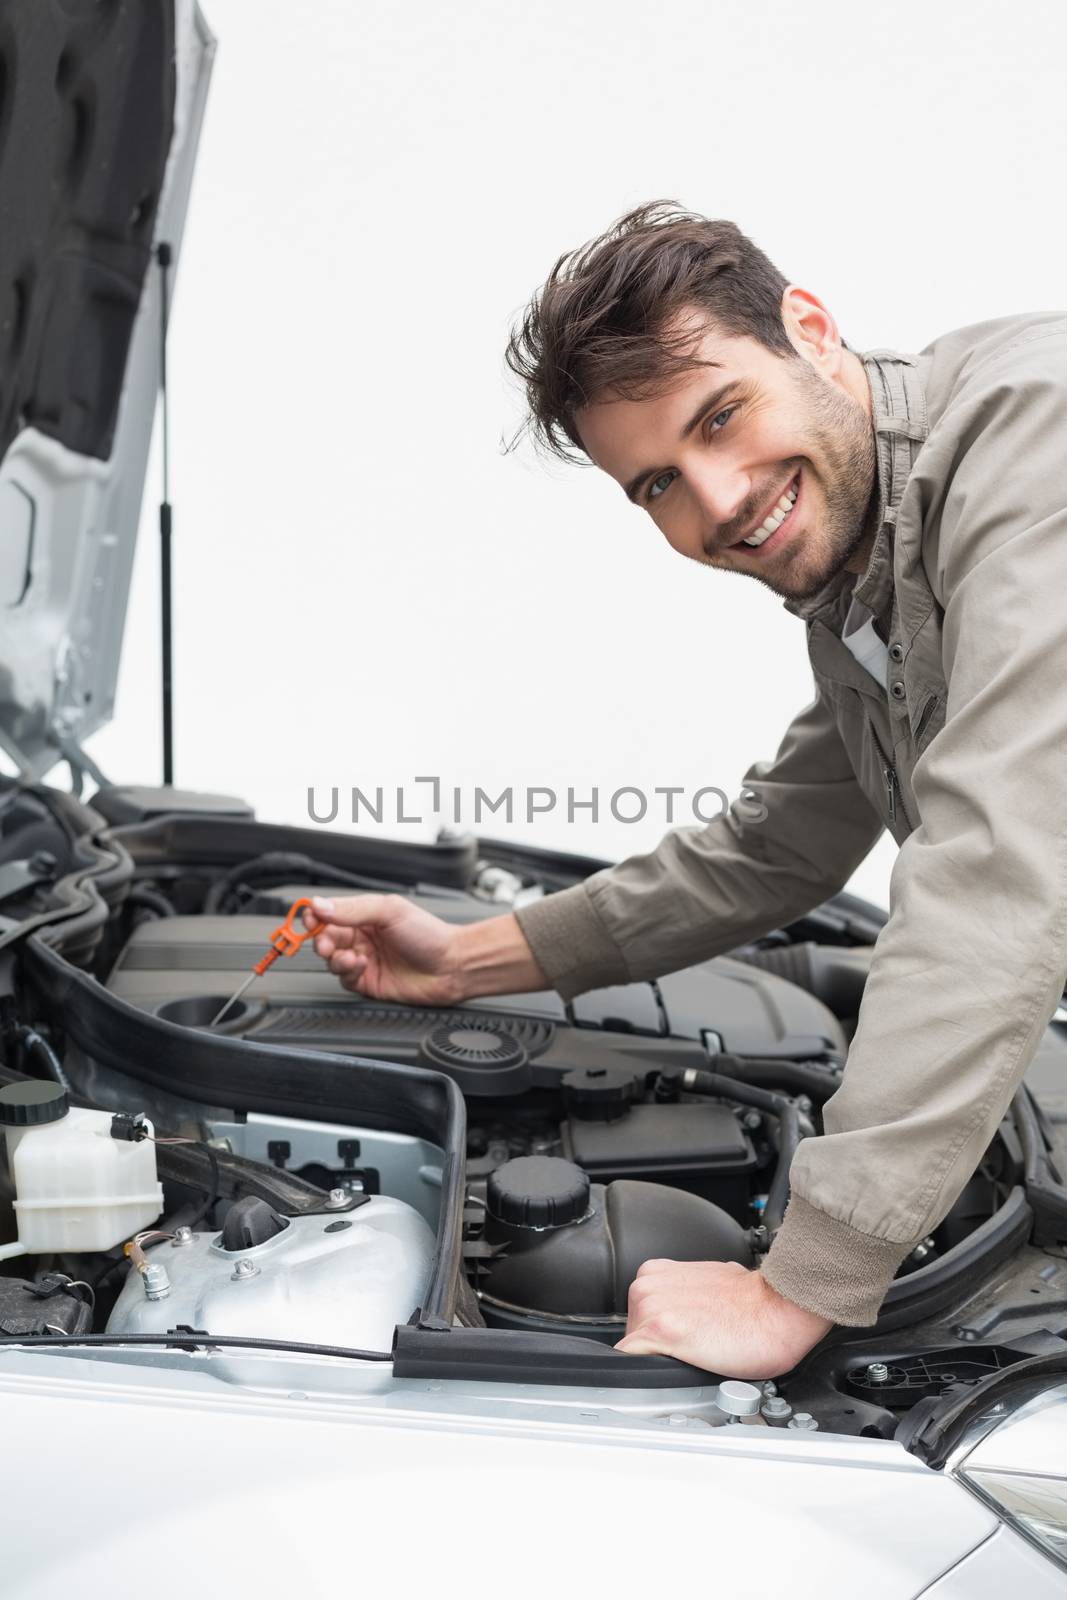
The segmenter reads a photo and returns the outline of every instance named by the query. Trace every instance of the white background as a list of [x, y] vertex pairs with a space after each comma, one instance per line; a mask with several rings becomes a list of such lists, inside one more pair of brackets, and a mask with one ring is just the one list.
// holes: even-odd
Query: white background
[[[431, 772], [464, 787], [544, 784], [609, 794], [621, 785], [717, 785], [733, 796], [750, 761], [772, 754], [789, 717], [812, 697], [802, 626], [761, 586], [682, 561], [605, 475], [501, 450], [521, 417], [521, 398], [501, 359], [510, 324], [557, 259], [637, 203], [659, 197], [736, 221], [791, 278], [826, 301], [852, 347], [917, 350], [942, 331], [993, 316], [1064, 305], [1063, 172], [1067, 8], [1057, 4], [901, 0], [878, 10], [852, 4], [491, 0], [380, 5], [203, 0], [219, 43], [172, 322], [172, 498], [176, 509], [176, 781], [247, 796], [265, 819], [307, 822], [307, 787], [394, 785]], [[151, 469], [115, 721], [89, 747], [115, 781], [159, 780], [157, 460]], [[654, 845], [663, 814], [635, 827], [556, 816], [482, 829], [611, 858]], [[884, 837], [852, 885], [884, 903], [894, 846]], [[433, 825], [398, 827], [388, 810], [381, 832], [431, 838]]]

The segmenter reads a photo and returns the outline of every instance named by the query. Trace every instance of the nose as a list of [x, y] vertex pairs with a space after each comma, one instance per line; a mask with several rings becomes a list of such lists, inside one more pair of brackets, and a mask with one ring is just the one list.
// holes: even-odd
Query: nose
[[741, 468], [722, 461], [711, 461], [704, 459], [691, 471], [691, 492], [703, 518], [706, 534], [719, 540], [723, 530], [739, 517], [752, 492], [752, 480], [750, 474]]

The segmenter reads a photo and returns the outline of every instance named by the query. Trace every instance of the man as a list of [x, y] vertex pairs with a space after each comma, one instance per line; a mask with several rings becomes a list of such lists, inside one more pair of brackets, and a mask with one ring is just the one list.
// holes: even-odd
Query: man
[[524, 380], [537, 437], [562, 456], [587, 458], [619, 483], [680, 555], [767, 584], [805, 624], [816, 695], [789, 727], [775, 759], [749, 769], [744, 796], [705, 829], [672, 831], [657, 848], [504, 918], [455, 929], [395, 898], [370, 895], [315, 907], [329, 925], [315, 945], [349, 990], [430, 1005], [554, 985], [565, 999], [591, 987], [653, 977], [721, 953], [799, 916], [841, 888], [887, 826], [901, 847], [842, 1086], [825, 1108], [825, 1135], [804, 1142], [793, 1161], [789, 1212], [761, 1268], [650, 1261], [632, 1286], [624, 1351], [668, 1353], [726, 1375], [768, 1376], [791, 1368], [834, 1324], [870, 1325], [901, 1262], [945, 1215], [981, 1158], [1057, 1004], [1067, 972], [1067, 636], [1062, 595], [1067, 562], [1067, 314], [1011, 316], [944, 335], [918, 354], [851, 351], [823, 303], [786, 279], [735, 227], [654, 203], [558, 263], [511, 339], [507, 359]]

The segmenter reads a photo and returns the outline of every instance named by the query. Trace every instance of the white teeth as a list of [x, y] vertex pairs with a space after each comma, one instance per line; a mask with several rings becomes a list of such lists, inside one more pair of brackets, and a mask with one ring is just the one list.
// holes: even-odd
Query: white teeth
[[759, 532], [741, 541], [748, 546], [756, 549], [781, 526], [797, 498], [797, 490], [791, 487], [777, 504], [773, 512], [764, 521]]

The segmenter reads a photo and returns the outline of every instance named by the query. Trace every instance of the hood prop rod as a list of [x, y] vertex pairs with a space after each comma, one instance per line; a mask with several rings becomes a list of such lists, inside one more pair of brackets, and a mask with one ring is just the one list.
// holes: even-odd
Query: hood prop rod
[[169, 496], [169, 419], [167, 374], [168, 272], [173, 258], [170, 243], [161, 242], [155, 250], [160, 273], [160, 377], [163, 487], [159, 515], [161, 592], [162, 718], [163, 784], [170, 787], [173, 783], [173, 694], [172, 569], [171, 557], [172, 511]]

